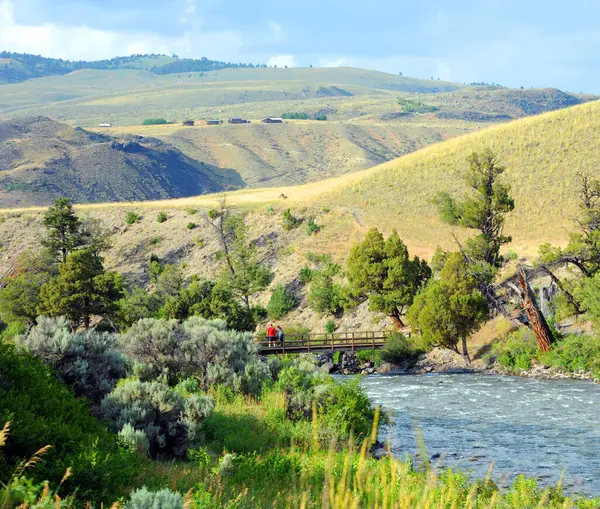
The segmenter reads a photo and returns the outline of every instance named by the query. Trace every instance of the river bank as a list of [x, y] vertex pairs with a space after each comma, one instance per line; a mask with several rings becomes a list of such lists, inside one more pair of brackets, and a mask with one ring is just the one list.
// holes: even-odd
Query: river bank
[[416, 361], [402, 364], [394, 364], [371, 359], [361, 362], [357, 356], [351, 352], [346, 352], [338, 356], [337, 363], [334, 355], [328, 352], [317, 356], [317, 361], [321, 369], [328, 373], [374, 375], [409, 375], [433, 373], [477, 373], [506, 375], [547, 380], [587, 380], [600, 385], [600, 378], [595, 377], [592, 372], [580, 370], [573, 372], [567, 372], [556, 367], [542, 364], [535, 364], [528, 370], [519, 369], [512, 370], [502, 366], [493, 358], [489, 360], [478, 358], [469, 363], [465, 360], [463, 356], [449, 349], [435, 348], [429, 352], [420, 355]]

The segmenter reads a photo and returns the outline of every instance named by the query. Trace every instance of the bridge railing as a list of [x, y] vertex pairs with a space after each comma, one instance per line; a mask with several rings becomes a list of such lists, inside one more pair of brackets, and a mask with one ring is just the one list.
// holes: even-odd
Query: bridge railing
[[[392, 333], [389, 331], [368, 331], [364, 332], [345, 332], [323, 333], [287, 334], [284, 337], [284, 343], [282, 346], [275, 337], [275, 351], [302, 351], [311, 352], [311, 350], [317, 350], [322, 351], [326, 349], [333, 351], [337, 349], [350, 349], [353, 351], [357, 348], [362, 349], [370, 347], [374, 349], [383, 346]], [[255, 341], [260, 345], [261, 349], [269, 350], [269, 343], [266, 336], [256, 336]]]

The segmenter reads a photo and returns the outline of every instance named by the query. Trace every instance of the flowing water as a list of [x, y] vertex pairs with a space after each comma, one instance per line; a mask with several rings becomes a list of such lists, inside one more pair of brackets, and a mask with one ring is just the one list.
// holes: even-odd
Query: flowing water
[[566, 469], [564, 484], [565, 491], [600, 497], [600, 386], [587, 382], [567, 380], [549, 381], [494, 375], [472, 374], [441, 375], [379, 376], [365, 377], [362, 383], [372, 401], [391, 411], [393, 423], [382, 432], [379, 439], [390, 439], [393, 453], [398, 456], [416, 453], [415, 426], [421, 428], [429, 454], [442, 465], [456, 467], [471, 472], [476, 477], [485, 477], [491, 462], [495, 464], [493, 478], [501, 485], [509, 484], [519, 473], [535, 478], [543, 485], [553, 485], [559, 480], [562, 470]]

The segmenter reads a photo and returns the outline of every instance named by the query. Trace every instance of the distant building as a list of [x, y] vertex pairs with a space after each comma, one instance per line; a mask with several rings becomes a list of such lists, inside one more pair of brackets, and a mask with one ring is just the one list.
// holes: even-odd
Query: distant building
[[266, 117], [261, 120], [261, 122], [266, 123], [283, 123], [283, 119], [282, 118]]
[[99, 122], [98, 127], [106, 128], [111, 127], [111, 124], [109, 123], [100, 123]]
[[206, 121], [207, 125], [218, 125], [222, 124], [222, 120], [218, 119], [209, 119]]
[[195, 121], [191, 120], [187, 120], [182, 123], [183, 126], [193, 126], [195, 125]]
[[233, 124], [241, 124], [250, 123], [250, 121], [246, 119], [243, 119], [239, 117], [233, 117], [228, 120], [228, 123]]

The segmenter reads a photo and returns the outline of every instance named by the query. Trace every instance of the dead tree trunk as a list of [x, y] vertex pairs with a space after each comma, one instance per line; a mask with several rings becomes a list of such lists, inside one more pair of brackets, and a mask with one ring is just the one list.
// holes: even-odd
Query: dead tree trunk
[[522, 267], [519, 267], [519, 280], [521, 288], [521, 295], [523, 306], [529, 320], [532, 329], [536, 337], [539, 347], [542, 352], [546, 352], [550, 350], [553, 339], [552, 333], [543, 315], [536, 304], [534, 295], [527, 281], [525, 273]]

